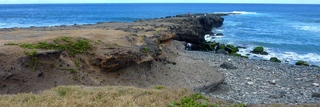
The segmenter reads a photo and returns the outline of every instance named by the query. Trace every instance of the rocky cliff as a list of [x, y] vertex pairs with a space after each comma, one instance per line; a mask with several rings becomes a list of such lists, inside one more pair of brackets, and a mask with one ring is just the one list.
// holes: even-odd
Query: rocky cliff
[[[191, 18], [184, 19], [177, 22], [175, 22], [179, 24], [178, 26], [174, 26], [170, 28], [175, 34], [177, 35], [173, 38], [180, 41], [185, 41], [194, 44], [193, 49], [197, 50], [202, 49], [203, 49], [204, 46], [202, 46], [205, 41], [204, 36], [205, 34], [209, 34], [213, 33], [211, 32], [213, 28], [217, 28], [222, 26], [224, 20], [225, 19], [221, 17], [213, 14], [209, 14], [205, 16], [203, 14], [202, 16], [198, 14], [197, 18], [192, 18], [192, 15], [190, 16]], [[180, 16], [182, 15], [178, 15], [176, 16]]]
[[[197, 47], [202, 47], [204, 40], [204, 35], [211, 32], [214, 27], [220, 27], [224, 21], [222, 17], [214, 15], [206, 15], [208, 16], [190, 17], [175, 17], [145, 20], [141, 20], [130, 23], [124, 23], [112, 22], [89, 25], [58, 26], [48, 27], [18, 28], [0, 29], [0, 77], [2, 80], [0, 83], [1, 93], [36, 92], [60, 85], [89, 85], [93, 86], [100, 85], [131, 85], [141, 87], [153, 85], [166, 85], [186, 87], [186, 88], [213, 87], [212, 85], [219, 83], [223, 81], [223, 76], [217, 72], [213, 72], [208, 65], [200, 61], [193, 61], [187, 55], [183, 55], [183, 43], [188, 42], [192, 43]], [[191, 66], [196, 66], [195, 62], [204, 68], [200, 71], [196, 68], [187, 68]], [[172, 39], [183, 41], [182, 43], [174, 43], [179, 45], [172, 47]], [[173, 69], [178, 72], [172, 72]], [[189, 74], [194, 75], [191, 78]]]

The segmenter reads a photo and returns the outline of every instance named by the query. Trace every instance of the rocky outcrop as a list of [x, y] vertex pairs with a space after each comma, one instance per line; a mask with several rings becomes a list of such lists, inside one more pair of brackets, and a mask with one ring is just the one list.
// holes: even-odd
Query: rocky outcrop
[[180, 24], [175, 26], [170, 26], [170, 31], [172, 31], [175, 35], [174, 39], [181, 41], [186, 41], [186, 42], [194, 44], [193, 47], [193, 49], [197, 50], [201, 49], [205, 49], [205, 47], [203, 43], [205, 42], [204, 35], [206, 34], [210, 34], [213, 28], [221, 27], [223, 23], [224, 19], [224, 18], [221, 17], [216, 15], [210, 14], [212, 15], [202, 16], [197, 17], [199, 18], [185, 17], [184, 19], [180, 20], [176, 20], [176, 23]]
[[[7, 94], [23, 92], [37, 92], [60, 85], [88, 85], [92, 86], [101, 85], [131, 85], [140, 87], [144, 87], [152, 85], [165, 85], [185, 87], [190, 89], [202, 87], [202, 90], [209, 90], [222, 82], [224, 77], [219, 73], [212, 70], [210, 66], [200, 61], [195, 61], [187, 55], [183, 56], [178, 53], [183, 53], [184, 47], [179, 41], [179, 46], [174, 46], [168, 49], [166, 44], [171, 44], [172, 39], [188, 42], [193, 44], [193, 49], [202, 49], [204, 40], [204, 34], [210, 33], [212, 28], [222, 26], [223, 18], [213, 15], [209, 15], [205, 17], [190, 18], [192, 17], [171, 17], [156, 19], [144, 20], [140, 20], [130, 23], [118, 23], [114, 22], [85, 25], [62, 26], [44, 27], [20, 28], [12, 30], [0, 30], [0, 66], [0, 79], [3, 79], [0, 83], [0, 94]], [[80, 54], [74, 55], [67, 51], [68, 49], [80, 48], [84, 45], [84, 40], [91, 44], [90, 49], [79, 50]], [[57, 44], [49, 44], [59, 42], [68, 42], [66, 47]], [[201, 69], [192, 67], [196, 62], [198, 66], [202, 66]], [[198, 75], [196, 79], [188, 75]], [[75, 42], [81, 40], [78, 44], [74, 44], [69, 41]], [[20, 47], [18, 44], [23, 44], [25, 48]], [[70, 48], [69, 45], [75, 46], [74, 48]], [[58, 49], [53, 46], [63, 47]], [[172, 70], [178, 71], [180, 72], [172, 72]], [[185, 82], [187, 77], [189, 82]]]

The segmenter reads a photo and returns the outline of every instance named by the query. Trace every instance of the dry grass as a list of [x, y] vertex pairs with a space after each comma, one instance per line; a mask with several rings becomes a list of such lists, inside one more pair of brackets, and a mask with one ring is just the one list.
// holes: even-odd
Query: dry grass
[[[176, 88], [171, 88], [160, 86], [155, 86], [147, 89], [124, 86], [114, 86], [98, 87], [76, 86], [60, 86], [55, 88], [42, 92], [38, 94], [28, 93], [24, 93], [13, 95], [0, 95], [0, 106], [3, 107], [166, 107], [174, 101], [178, 101], [185, 96], [190, 96], [195, 93], [192, 90]], [[241, 107], [237, 104], [233, 104], [221, 100], [209, 98], [209, 104], [214, 104], [215, 107]], [[319, 107], [319, 105], [292, 105], [274, 104], [269, 105], [248, 105], [248, 107], [292, 107], [290, 106], [299, 107]]]
[[165, 107], [174, 100], [178, 100], [184, 96], [190, 96], [193, 92], [189, 90], [185, 89], [176, 89], [164, 88], [158, 89], [154, 87], [148, 89], [144, 89], [131, 87], [117, 86], [97, 87], [75, 86], [60, 86], [49, 90], [48, 90], [38, 94], [27, 93], [14, 95], [0, 95], [0, 106], [5, 107], [85, 107], [94, 107], [98, 106], [111, 107], [133, 107], [137, 106], [152, 107]]

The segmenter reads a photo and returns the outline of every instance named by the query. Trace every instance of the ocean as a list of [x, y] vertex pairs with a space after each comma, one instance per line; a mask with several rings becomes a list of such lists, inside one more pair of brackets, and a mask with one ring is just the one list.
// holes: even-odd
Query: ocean
[[244, 55], [250, 52], [255, 46], [263, 46], [270, 55], [251, 55], [248, 57], [255, 59], [263, 59], [267, 60], [271, 57], [276, 57], [283, 61], [283, 63], [289, 63], [293, 64], [299, 60], [304, 60], [313, 65], [320, 65], [320, 5], [304, 4], [194, 4], [190, 3], [186, 4], [180, 3], [182, 4], [138, 4], [140, 3], [132, 4], [117, 4], [0, 4], [0, 28], [26, 27], [37, 26], [51, 26], [81, 24], [94, 24], [100, 22], [107, 22], [111, 21], [124, 22], [133, 22], [134, 20], [143, 19], [158, 18], [168, 16], [174, 16], [178, 14], [195, 13], [233, 12], [242, 13], [237, 15], [224, 16], [225, 20], [223, 26], [217, 29], [213, 29], [213, 32], [219, 33], [223, 33], [224, 37], [215, 38], [216, 41], [227, 44], [235, 44], [233, 45], [248, 47], [245, 49], [241, 49], [239, 53]]

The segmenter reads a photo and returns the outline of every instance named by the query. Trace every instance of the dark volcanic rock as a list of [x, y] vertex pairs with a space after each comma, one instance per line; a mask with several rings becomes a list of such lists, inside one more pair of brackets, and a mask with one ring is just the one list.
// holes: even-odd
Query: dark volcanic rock
[[175, 39], [181, 41], [185, 41], [194, 45], [199, 45], [199, 49], [205, 49], [205, 47], [203, 43], [205, 42], [204, 35], [207, 34], [211, 33], [211, 30], [216, 27], [221, 27], [223, 23], [224, 19], [222, 17], [214, 15], [209, 15], [205, 17], [194, 18], [190, 18], [186, 17], [185, 19], [179, 20], [172, 20], [176, 23], [185, 23], [178, 26], [170, 26], [170, 30], [176, 34], [174, 38]]
[[282, 62], [277, 58], [275, 57], [271, 57], [270, 60], [272, 62]]
[[225, 48], [225, 50], [229, 52], [230, 53], [237, 53], [235, 52], [239, 51], [236, 47], [230, 44], [228, 44]]
[[221, 49], [225, 50], [225, 47], [227, 47], [223, 44], [221, 44], [217, 43], [217, 46], [216, 51], [220, 50]]
[[219, 54], [223, 54], [227, 55], [228, 53], [229, 52], [223, 49], [220, 49], [215, 52]]
[[233, 65], [233, 64], [226, 62], [225, 62], [219, 66], [222, 68], [229, 69], [236, 69], [238, 68]]
[[312, 92], [312, 97], [315, 97], [320, 98], [320, 92], [314, 92], [313, 94]]
[[263, 47], [261, 46], [257, 46], [259, 47], [255, 47], [253, 51], [250, 51], [255, 54], [268, 55], [268, 52], [265, 52]]
[[223, 36], [223, 34], [221, 33], [217, 33], [216, 36]]

